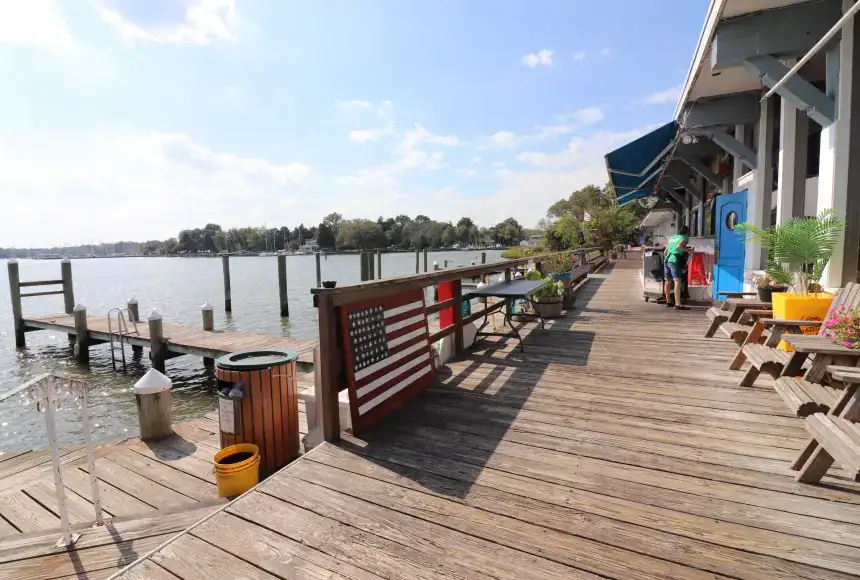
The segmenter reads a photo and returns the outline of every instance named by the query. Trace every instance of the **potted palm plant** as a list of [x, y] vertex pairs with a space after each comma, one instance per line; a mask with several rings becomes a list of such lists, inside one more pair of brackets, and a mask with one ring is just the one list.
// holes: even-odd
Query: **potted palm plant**
[[[824, 210], [818, 216], [795, 218], [785, 223], [772, 226], [766, 230], [750, 224], [742, 224], [737, 226], [747, 233], [747, 241], [758, 241], [768, 254], [768, 266], [765, 271], [775, 279], [792, 286], [793, 292], [772, 293], [774, 317], [778, 319], [811, 320], [822, 320], [831, 305], [833, 295], [820, 293], [820, 280], [845, 225], [834, 214], [833, 210]], [[810, 292], [811, 288], [815, 289], [814, 293]]]
[[564, 284], [562, 280], [554, 281], [548, 276], [544, 280], [548, 283], [536, 291], [532, 296], [531, 301], [538, 315], [542, 318], [553, 318], [561, 316], [562, 310], [562, 301], [564, 293]]

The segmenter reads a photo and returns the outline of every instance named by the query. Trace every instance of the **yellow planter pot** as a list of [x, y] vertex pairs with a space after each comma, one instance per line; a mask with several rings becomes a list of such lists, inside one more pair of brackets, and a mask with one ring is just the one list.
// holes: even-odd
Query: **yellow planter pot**
[[[778, 320], [798, 320], [823, 321], [835, 296], [826, 293], [810, 294], [803, 294], [784, 292], [782, 293], [773, 293], [772, 300], [774, 318]], [[804, 334], [818, 335], [819, 327], [812, 326], [810, 327], [801, 327]], [[788, 352], [794, 351], [785, 341], [781, 341], [778, 348]]]

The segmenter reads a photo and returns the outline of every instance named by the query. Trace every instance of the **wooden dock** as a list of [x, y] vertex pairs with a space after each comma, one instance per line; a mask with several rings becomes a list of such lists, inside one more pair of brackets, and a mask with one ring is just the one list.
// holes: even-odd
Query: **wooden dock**
[[[113, 523], [103, 527], [92, 527], [94, 516], [84, 450], [78, 447], [64, 450], [62, 460], [70, 518], [75, 530], [82, 534], [72, 552], [54, 546], [60, 536], [57, 503], [51, 471], [50, 454], [46, 451], [0, 454], [0, 578], [7, 580], [71, 578], [90, 579], [105, 578], [222, 506], [226, 501], [217, 497], [212, 458], [219, 448], [217, 411], [175, 427], [175, 435], [159, 442], [145, 443], [135, 439], [96, 447], [96, 471], [99, 478], [102, 507]], [[302, 435], [307, 432], [304, 404], [299, 402], [299, 424]]]
[[749, 388], [737, 388], [738, 373], [726, 369], [736, 346], [726, 339], [703, 339], [706, 319], [702, 311], [677, 312], [642, 301], [635, 257], [587, 283], [572, 314], [557, 320], [542, 331], [530, 324], [525, 331], [525, 355], [513, 346], [484, 342], [450, 365], [433, 386], [359, 439], [345, 435], [340, 442], [323, 444], [290, 465], [204, 523], [189, 530], [121, 575], [128, 579], [270, 578], [375, 578], [658, 579], [841, 580], [860, 577], [860, 486], [833, 470], [820, 485], [796, 484], [788, 465], [807, 441], [802, 420], [790, 416], [767, 380]]
[[[207, 331], [199, 328], [164, 323], [163, 328], [164, 343], [168, 353], [175, 355], [194, 355], [206, 358], [216, 358], [225, 354], [240, 350], [260, 348], [289, 349], [297, 351], [299, 355], [298, 363], [300, 371], [304, 372], [312, 369], [313, 361], [313, 351], [316, 341], [280, 337], [247, 332]], [[75, 320], [73, 314], [55, 314], [23, 317], [24, 329], [41, 330], [51, 330], [76, 336]], [[110, 342], [110, 337], [107, 317], [87, 315], [87, 328], [91, 341]], [[124, 335], [124, 343], [140, 347], [150, 347], [151, 341], [148, 324], [144, 321], [137, 324], [138, 335]], [[116, 321], [113, 321], [114, 340], [116, 340]]]

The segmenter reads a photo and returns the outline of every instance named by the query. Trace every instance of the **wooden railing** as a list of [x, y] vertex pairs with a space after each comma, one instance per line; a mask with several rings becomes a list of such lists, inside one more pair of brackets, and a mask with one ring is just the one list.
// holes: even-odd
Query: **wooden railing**
[[515, 269], [531, 265], [543, 272], [542, 263], [560, 255], [575, 254], [574, 276], [583, 277], [591, 267], [589, 257], [595, 257], [594, 252], [605, 253], [595, 247], [476, 265], [453, 268], [399, 277], [388, 278], [335, 288], [315, 288], [311, 290], [318, 308], [319, 340], [319, 356], [315, 363], [315, 372], [318, 385], [317, 417], [321, 421], [324, 439], [328, 441], [338, 440], [340, 433], [338, 393], [347, 388], [346, 367], [349, 357], [343, 352], [344, 338], [342, 310], [407, 292], [412, 292], [450, 281], [453, 287], [453, 297], [425, 307], [428, 316], [448, 309], [452, 311], [453, 323], [428, 336], [431, 345], [443, 337], [454, 334], [454, 350], [458, 355], [464, 351], [464, 326], [507, 305], [506, 301], [497, 302], [467, 316], [463, 316], [462, 304], [463, 300], [462, 279], [482, 279], [488, 275], [502, 273], [507, 281], [513, 278]]

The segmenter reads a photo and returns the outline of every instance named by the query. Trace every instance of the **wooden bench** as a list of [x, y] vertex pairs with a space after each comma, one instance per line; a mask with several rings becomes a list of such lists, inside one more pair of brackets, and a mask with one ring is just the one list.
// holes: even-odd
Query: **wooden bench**
[[784, 376], [777, 379], [774, 386], [776, 391], [796, 416], [801, 417], [806, 417], [816, 413], [827, 413], [834, 407], [841, 395], [841, 391], [832, 387], [810, 382], [800, 378]]
[[747, 344], [743, 349], [744, 354], [751, 364], [749, 369], [739, 383], [740, 386], [752, 386], [761, 372], [766, 372], [775, 378], [779, 377], [783, 369], [791, 359], [791, 353], [780, 350], [761, 344]]
[[806, 429], [819, 446], [795, 478], [800, 482], [811, 483], [819, 482], [833, 464], [837, 463], [846, 470], [854, 481], [860, 482], [860, 425], [841, 417], [816, 413], [807, 418], [805, 424]]
[[756, 299], [744, 298], [740, 295], [747, 293], [720, 293], [727, 294], [726, 300], [718, 307], [711, 307], [706, 312], [706, 317], [711, 320], [711, 324], [705, 334], [706, 339], [713, 337], [717, 329], [722, 327], [726, 323], [739, 323], [741, 318], [747, 310], [761, 311], [770, 307], [770, 303], [764, 302]]
[[[719, 328], [725, 335], [739, 345], [745, 344], [753, 328], [754, 322], [763, 317], [772, 317], [772, 310], [758, 309], [747, 309], [741, 315], [738, 322], [724, 322]], [[765, 330], [759, 333], [751, 342], [759, 342], [769, 336], [769, 332]]]
[[605, 264], [607, 258], [602, 251], [593, 251], [586, 254], [586, 261], [590, 267], [592, 273], [600, 267]]

